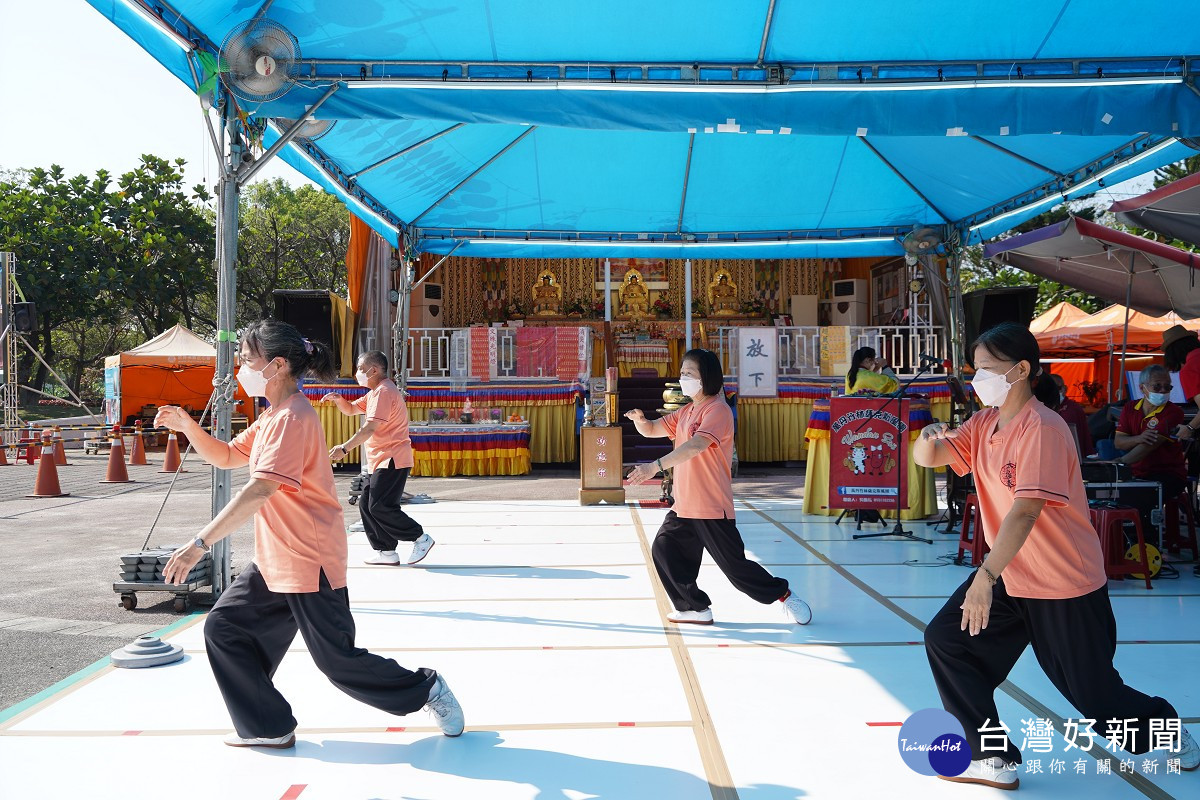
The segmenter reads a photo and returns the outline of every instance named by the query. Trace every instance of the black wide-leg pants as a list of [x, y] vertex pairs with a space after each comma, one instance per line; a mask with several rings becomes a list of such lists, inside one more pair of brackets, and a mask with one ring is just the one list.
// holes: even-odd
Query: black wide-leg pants
[[[1104, 737], [1110, 719], [1134, 720], [1125, 726], [1133, 733], [1125, 742], [1128, 753], [1142, 754], [1151, 747], [1149, 719], [1178, 719], [1178, 712], [1164, 698], [1148, 696], [1126, 685], [1112, 663], [1116, 648], [1116, 626], [1106, 586], [1077, 598], [1048, 600], [1010, 597], [1002, 579], [994, 587], [988, 627], [973, 637], [960, 628], [965, 594], [975, 574], [958, 588], [924, 631], [926, 652], [944, 708], [962, 723], [974, 760], [998, 755], [1010, 762], [1021, 762], [1020, 750], [1008, 738], [1004, 753], [994, 746], [996, 733], [988, 733], [989, 750], [983, 751], [980, 727], [998, 728], [998, 713], [993, 694], [1007, 676], [1027, 645], [1031, 645], [1044, 674], [1085, 719], [1095, 720], [1091, 730]], [[1004, 721], [1011, 731], [1020, 731], [1019, 721]], [[1088, 738], [1080, 737], [1077, 742], [1084, 745]]]
[[298, 630], [319, 670], [338, 688], [358, 701], [400, 716], [424, 707], [437, 677], [435, 671], [423, 668], [415, 672], [354, 645], [355, 629], [346, 587], [334, 590], [322, 570], [318, 592], [305, 593], [278, 593], [270, 591], [256, 565], [251, 563], [222, 595], [209, 614], [203, 631], [210, 664], [238, 735], [245, 738], [276, 738], [292, 732], [298, 726], [289, 704], [271, 681]]
[[667, 514], [652, 544], [652, 556], [658, 575], [674, 607], [681, 611], [698, 611], [710, 608], [710, 598], [696, 583], [703, 554], [707, 550], [719, 568], [737, 589], [758, 602], [768, 604], [781, 599], [788, 591], [788, 581], [772, 575], [758, 563], [747, 558], [744, 544], [733, 519], [702, 519], [680, 518], [672, 511]]
[[405, 513], [401, 505], [405, 484], [411, 468], [396, 468], [391, 460], [366, 477], [358, 503], [365, 533], [373, 549], [380, 551], [394, 551], [399, 541], [414, 542], [423, 534], [423, 527]]

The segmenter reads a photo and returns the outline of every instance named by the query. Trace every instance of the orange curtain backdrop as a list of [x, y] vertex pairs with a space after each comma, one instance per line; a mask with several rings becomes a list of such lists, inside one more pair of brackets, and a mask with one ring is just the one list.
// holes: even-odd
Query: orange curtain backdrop
[[360, 313], [363, 305], [366, 276], [367, 260], [372, 231], [367, 224], [353, 214], [350, 214], [350, 236], [346, 258], [347, 278], [349, 306], [356, 314]]
[[[1087, 401], [1083, 391], [1079, 388], [1081, 383], [1096, 380], [1097, 366], [1096, 361], [1083, 361], [1079, 362], [1072, 362], [1044, 364], [1050, 373], [1058, 375], [1063, 379], [1067, 397], [1085, 406]], [[1102, 359], [1106, 362], [1107, 358]]]

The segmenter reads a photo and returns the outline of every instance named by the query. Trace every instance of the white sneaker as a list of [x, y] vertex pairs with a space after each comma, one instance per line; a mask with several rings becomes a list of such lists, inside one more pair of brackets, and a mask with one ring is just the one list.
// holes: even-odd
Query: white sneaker
[[689, 610], [683, 611], [676, 610], [669, 613], [667, 616], [668, 621], [679, 624], [713, 625], [713, 616], [710, 608], [699, 611], [693, 611]]
[[968, 783], [984, 785], [1003, 790], [1016, 790], [1019, 785], [1019, 778], [1017, 774], [1017, 764], [1004, 761], [1000, 756], [977, 760], [973, 760], [964, 772], [957, 776], [937, 776], [945, 781]]
[[431, 690], [429, 698], [424, 708], [432, 715], [443, 734], [449, 737], [456, 737], [462, 734], [465, 726], [464, 714], [460, 705], [443, 678], [439, 675], [436, 679], [435, 683]]
[[270, 749], [289, 749], [295, 747], [295, 737], [294, 732], [275, 738], [260, 737], [256, 738], [247, 738], [239, 737], [235, 732], [224, 737], [224, 743], [229, 746], [238, 747], [260, 747]]
[[1185, 727], [1181, 734], [1181, 748], [1170, 757], [1175, 757], [1179, 759], [1180, 763], [1180, 769], [1184, 771], [1189, 771], [1196, 770], [1200, 765], [1200, 746]]
[[436, 542], [427, 534], [423, 533], [418, 539], [414, 541], [407, 563], [411, 565], [418, 563], [424, 559]]
[[807, 625], [812, 619], [812, 613], [810, 608], [807, 603], [793, 592], [789, 590], [789, 594], [781, 601], [789, 617], [798, 625]]
[[372, 565], [385, 565], [396, 566], [400, 564], [400, 560], [396, 551], [377, 551], [375, 556], [364, 560], [364, 563]]
[[347, 529], [350, 532], [365, 532], [365, 525], [360, 521], [352, 523]]

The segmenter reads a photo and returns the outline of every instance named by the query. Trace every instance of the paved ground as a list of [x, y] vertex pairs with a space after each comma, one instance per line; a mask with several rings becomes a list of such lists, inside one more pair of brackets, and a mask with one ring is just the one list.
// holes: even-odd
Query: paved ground
[[[71, 496], [59, 499], [26, 499], [34, 483], [35, 468], [27, 465], [0, 467], [0, 710], [22, 701], [111, 653], [138, 636], [178, 621], [170, 593], [141, 594], [136, 611], [123, 610], [112, 587], [120, 554], [141, 549], [161, 508], [161, 516], [149, 538], [149, 546], [171, 546], [191, 538], [210, 517], [210, 470], [190, 459], [187, 473], [180, 475], [165, 505], [164, 501], [173, 476], [156, 472], [162, 456], [150, 453], [151, 466], [130, 469], [134, 484], [103, 484], [106, 456], [88, 456], [70, 450], [71, 466], [59, 468], [60, 486]], [[578, 477], [574, 469], [539, 469], [527, 477], [412, 479], [408, 491], [428, 494], [439, 500], [570, 500], [577, 497]], [[742, 468], [734, 490], [740, 498], [801, 498], [803, 486], [803, 468]], [[252, 535], [248, 526], [233, 536], [233, 561], [235, 571], [252, 557]], [[659, 490], [656, 484], [629, 489], [630, 499], [657, 499]], [[346, 497], [353, 472], [335, 472], [340, 492]], [[357, 509], [346, 504], [347, 522], [357, 521]], [[203, 607], [212, 595], [197, 594], [197, 604]], [[234, 487], [246, 481], [244, 471], [235, 474]]]

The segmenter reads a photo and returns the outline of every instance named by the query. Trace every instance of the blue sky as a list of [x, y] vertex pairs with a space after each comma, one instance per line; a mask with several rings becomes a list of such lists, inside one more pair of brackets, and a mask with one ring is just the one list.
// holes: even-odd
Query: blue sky
[[[187, 187], [202, 182], [214, 188], [218, 162], [205, 130], [200, 107], [194, 93], [168, 73], [140, 47], [82, 0], [0, 0], [0, 137], [0, 170], [59, 164], [71, 174], [93, 174], [102, 167], [117, 175], [136, 166], [142, 153], [187, 160]], [[260, 173], [261, 179], [280, 177], [295, 185], [309, 181], [277, 158]]]

